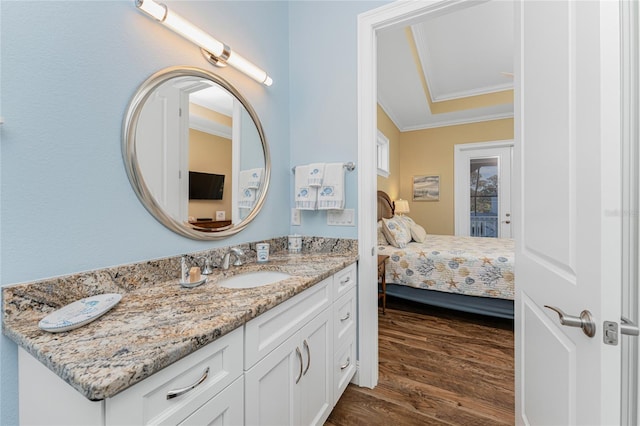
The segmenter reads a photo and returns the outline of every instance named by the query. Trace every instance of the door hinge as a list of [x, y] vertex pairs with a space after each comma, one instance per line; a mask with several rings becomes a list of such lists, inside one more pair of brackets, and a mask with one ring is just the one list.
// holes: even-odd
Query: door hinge
[[182, 117], [182, 108], [179, 108], [179, 117]]

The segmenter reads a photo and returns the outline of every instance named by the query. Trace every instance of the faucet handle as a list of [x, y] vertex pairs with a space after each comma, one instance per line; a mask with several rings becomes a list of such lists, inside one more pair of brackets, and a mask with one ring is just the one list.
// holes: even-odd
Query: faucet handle
[[201, 257], [197, 260], [202, 260], [204, 261], [202, 271], [201, 273], [204, 275], [208, 275], [213, 273], [213, 269], [217, 267], [213, 262], [211, 258], [203, 257]]

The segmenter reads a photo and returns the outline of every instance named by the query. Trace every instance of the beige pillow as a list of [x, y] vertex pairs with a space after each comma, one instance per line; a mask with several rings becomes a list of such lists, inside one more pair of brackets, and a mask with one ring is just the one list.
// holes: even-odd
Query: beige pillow
[[389, 244], [383, 232], [383, 226], [382, 221], [378, 221], [377, 226], [377, 244], [380, 246], [385, 246]]
[[409, 229], [411, 236], [413, 240], [420, 243], [424, 242], [427, 236], [426, 230], [421, 226], [416, 223], [413, 219], [408, 216], [397, 216], [400, 220], [404, 221]]
[[426, 230], [421, 226], [415, 223], [413, 223], [410, 227], [410, 233], [413, 240], [419, 243], [423, 243], [426, 240], [427, 234]]
[[383, 225], [382, 228], [383, 233], [389, 244], [399, 248], [404, 248], [411, 240], [411, 232], [405, 221], [395, 216], [389, 219], [382, 218]]

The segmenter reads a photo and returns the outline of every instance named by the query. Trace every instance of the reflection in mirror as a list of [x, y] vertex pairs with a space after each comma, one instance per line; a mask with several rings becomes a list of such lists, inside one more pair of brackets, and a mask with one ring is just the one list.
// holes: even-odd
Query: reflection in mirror
[[165, 225], [177, 232], [196, 239], [215, 239], [227, 236], [239, 231], [256, 215], [264, 199], [269, 180], [269, 155], [263, 131], [253, 109], [236, 90], [225, 81], [207, 71], [194, 68], [171, 68], [155, 74], [146, 81], [131, 102], [125, 123], [123, 150], [128, 174], [136, 192], [150, 212]]

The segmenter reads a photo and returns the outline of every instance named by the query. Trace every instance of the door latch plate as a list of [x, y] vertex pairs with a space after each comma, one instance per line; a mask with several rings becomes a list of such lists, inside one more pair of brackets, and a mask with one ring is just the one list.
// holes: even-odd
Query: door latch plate
[[616, 322], [604, 321], [603, 326], [604, 333], [603, 334], [603, 343], [610, 345], [614, 345], [614, 346], [618, 344], [618, 325]]

